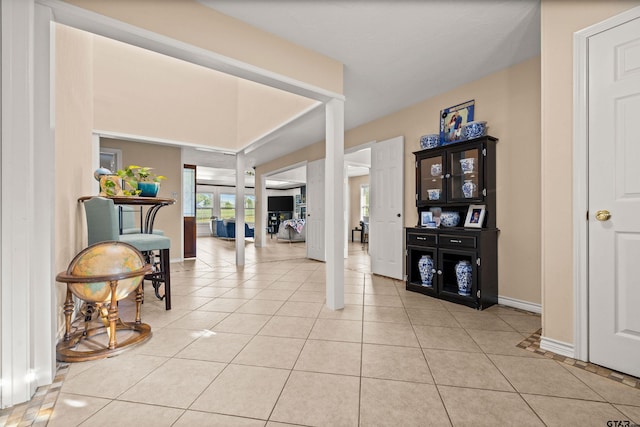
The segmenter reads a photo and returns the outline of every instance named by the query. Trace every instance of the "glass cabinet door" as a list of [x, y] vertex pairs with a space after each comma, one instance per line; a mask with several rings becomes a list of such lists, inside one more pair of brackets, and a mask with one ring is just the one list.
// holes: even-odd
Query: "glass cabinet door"
[[453, 151], [449, 153], [449, 184], [448, 189], [450, 200], [473, 201], [482, 201], [483, 197], [483, 190], [482, 186], [484, 181], [482, 176], [483, 170], [481, 146], [458, 151]]
[[419, 176], [420, 180], [419, 200], [424, 202], [441, 203], [445, 200], [443, 181], [444, 175], [444, 156], [435, 156], [421, 159], [419, 164], [420, 172]]

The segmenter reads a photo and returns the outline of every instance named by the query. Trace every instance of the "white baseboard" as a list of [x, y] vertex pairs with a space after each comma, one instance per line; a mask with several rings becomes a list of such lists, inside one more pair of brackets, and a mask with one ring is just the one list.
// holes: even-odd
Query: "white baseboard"
[[575, 358], [575, 349], [573, 344], [566, 343], [542, 336], [540, 343], [540, 348], [543, 350], [552, 352], [566, 357]]
[[519, 309], [531, 312], [541, 314], [541, 304], [538, 304], [507, 297], [498, 296], [498, 304], [503, 305], [510, 307]]

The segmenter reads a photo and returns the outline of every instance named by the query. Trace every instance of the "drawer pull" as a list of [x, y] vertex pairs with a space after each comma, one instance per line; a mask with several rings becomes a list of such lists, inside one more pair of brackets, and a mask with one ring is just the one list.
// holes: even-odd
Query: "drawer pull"
[[416, 238], [417, 240], [421, 240], [425, 241], [427, 240], [426, 237], [422, 237], [418, 236]]
[[462, 240], [450, 239], [450, 242], [453, 243], [462, 243]]

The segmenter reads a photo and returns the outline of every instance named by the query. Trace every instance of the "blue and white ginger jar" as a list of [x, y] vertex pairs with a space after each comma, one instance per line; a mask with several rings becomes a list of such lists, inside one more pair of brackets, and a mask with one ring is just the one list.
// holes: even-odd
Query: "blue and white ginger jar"
[[472, 267], [470, 262], [466, 260], [460, 260], [455, 266], [455, 271], [457, 280], [458, 288], [458, 294], [465, 296], [470, 296], [472, 287]]
[[433, 269], [434, 264], [432, 258], [428, 255], [423, 255], [420, 259], [418, 263], [419, 270], [421, 278], [422, 286], [432, 287]]
[[463, 194], [465, 198], [470, 198], [474, 197], [475, 189], [476, 191], [477, 187], [471, 180], [465, 180], [465, 181], [462, 186], [462, 188]]

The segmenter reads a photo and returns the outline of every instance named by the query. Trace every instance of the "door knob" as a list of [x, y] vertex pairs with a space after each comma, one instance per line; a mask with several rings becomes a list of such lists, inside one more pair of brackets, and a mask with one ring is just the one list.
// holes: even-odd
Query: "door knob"
[[599, 221], [606, 221], [610, 219], [611, 215], [611, 213], [607, 210], [598, 210], [596, 213], [596, 219]]

